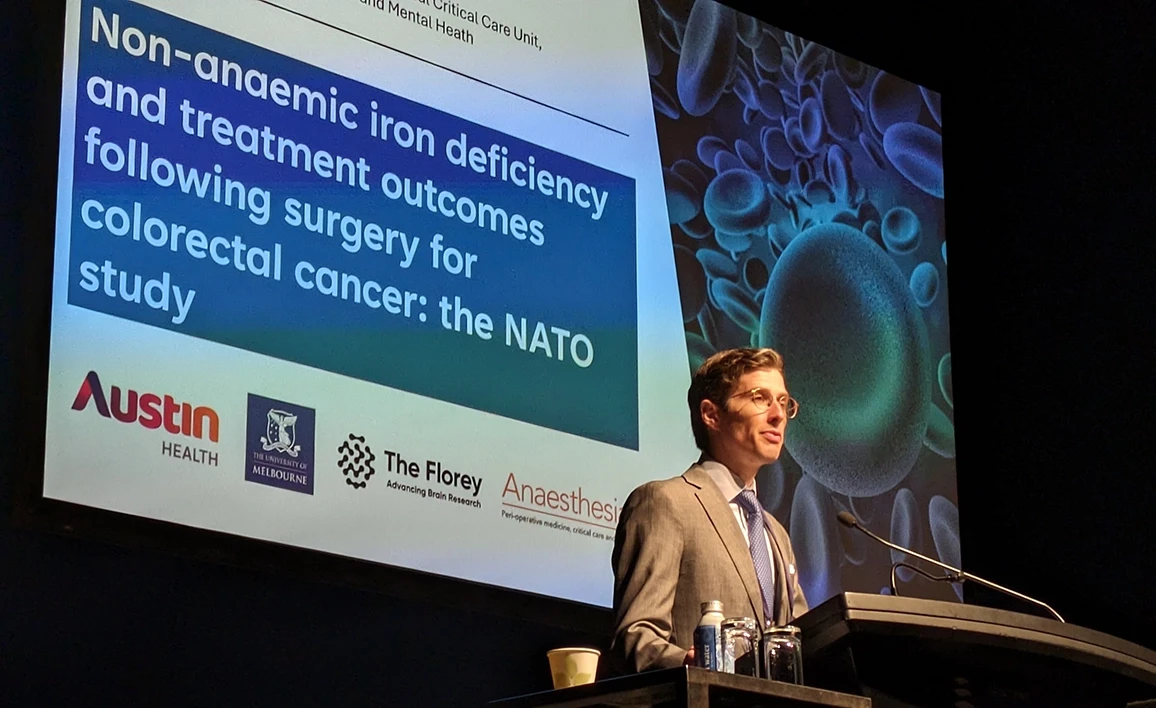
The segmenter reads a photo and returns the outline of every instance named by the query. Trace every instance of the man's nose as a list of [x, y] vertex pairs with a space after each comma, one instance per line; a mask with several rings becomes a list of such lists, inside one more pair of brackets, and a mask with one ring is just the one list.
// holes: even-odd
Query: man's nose
[[785, 404], [775, 401], [767, 408], [767, 421], [777, 425], [779, 423], [786, 417]]

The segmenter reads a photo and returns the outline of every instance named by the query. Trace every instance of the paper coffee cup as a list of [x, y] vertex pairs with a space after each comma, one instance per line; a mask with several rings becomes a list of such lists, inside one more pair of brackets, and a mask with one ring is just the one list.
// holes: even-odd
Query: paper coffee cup
[[560, 689], [580, 685], [593, 683], [595, 680], [600, 651], [596, 649], [580, 647], [566, 647], [550, 650], [547, 655], [553, 679], [554, 689]]

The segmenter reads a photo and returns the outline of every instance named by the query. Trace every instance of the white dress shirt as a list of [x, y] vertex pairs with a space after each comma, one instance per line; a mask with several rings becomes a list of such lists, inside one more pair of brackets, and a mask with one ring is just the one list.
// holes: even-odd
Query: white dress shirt
[[[745, 487], [740, 486], [741, 480], [730, 472], [726, 466], [710, 458], [701, 459], [700, 464], [719, 488], [723, 496], [727, 500], [740, 529], [744, 539], [749, 539], [746, 513], [735, 500]], [[767, 592], [774, 598], [773, 586], [775, 569], [773, 560], [776, 556], [764, 521], [763, 528], [763, 538], [767, 548], [768, 557], [772, 559], [771, 568], [771, 576], [772, 588], [768, 588]], [[753, 479], [748, 488], [757, 493]]]

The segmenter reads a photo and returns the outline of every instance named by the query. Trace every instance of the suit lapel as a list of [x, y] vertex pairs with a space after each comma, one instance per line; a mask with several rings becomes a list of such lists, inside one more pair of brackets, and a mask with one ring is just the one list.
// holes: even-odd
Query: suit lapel
[[762, 597], [748, 542], [742, 535], [732, 510], [716, 484], [702, 468], [697, 465], [684, 473], [684, 479], [696, 488], [695, 495], [727, 551], [742, 581], [750, 602], [751, 608], [761, 627], [765, 625]]
[[776, 602], [775, 607], [775, 624], [781, 626], [789, 623], [787, 617], [792, 595], [790, 591], [791, 584], [794, 578], [788, 571], [785, 562], [785, 557], [782, 550], [781, 541], [777, 536], [773, 525], [770, 521], [769, 513], [764, 510], [764, 525], [772, 546], [772, 562], [774, 566], [774, 578]]

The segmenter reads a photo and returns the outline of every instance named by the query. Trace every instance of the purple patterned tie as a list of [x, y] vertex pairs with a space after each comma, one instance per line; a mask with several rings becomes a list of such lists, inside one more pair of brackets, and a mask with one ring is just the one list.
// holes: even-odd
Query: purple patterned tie
[[760, 585], [765, 615], [768, 621], [772, 620], [774, 601], [773, 568], [764, 534], [764, 511], [753, 490], [744, 489], [734, 500], [746, 514], [749, 545], [756, 574]]

